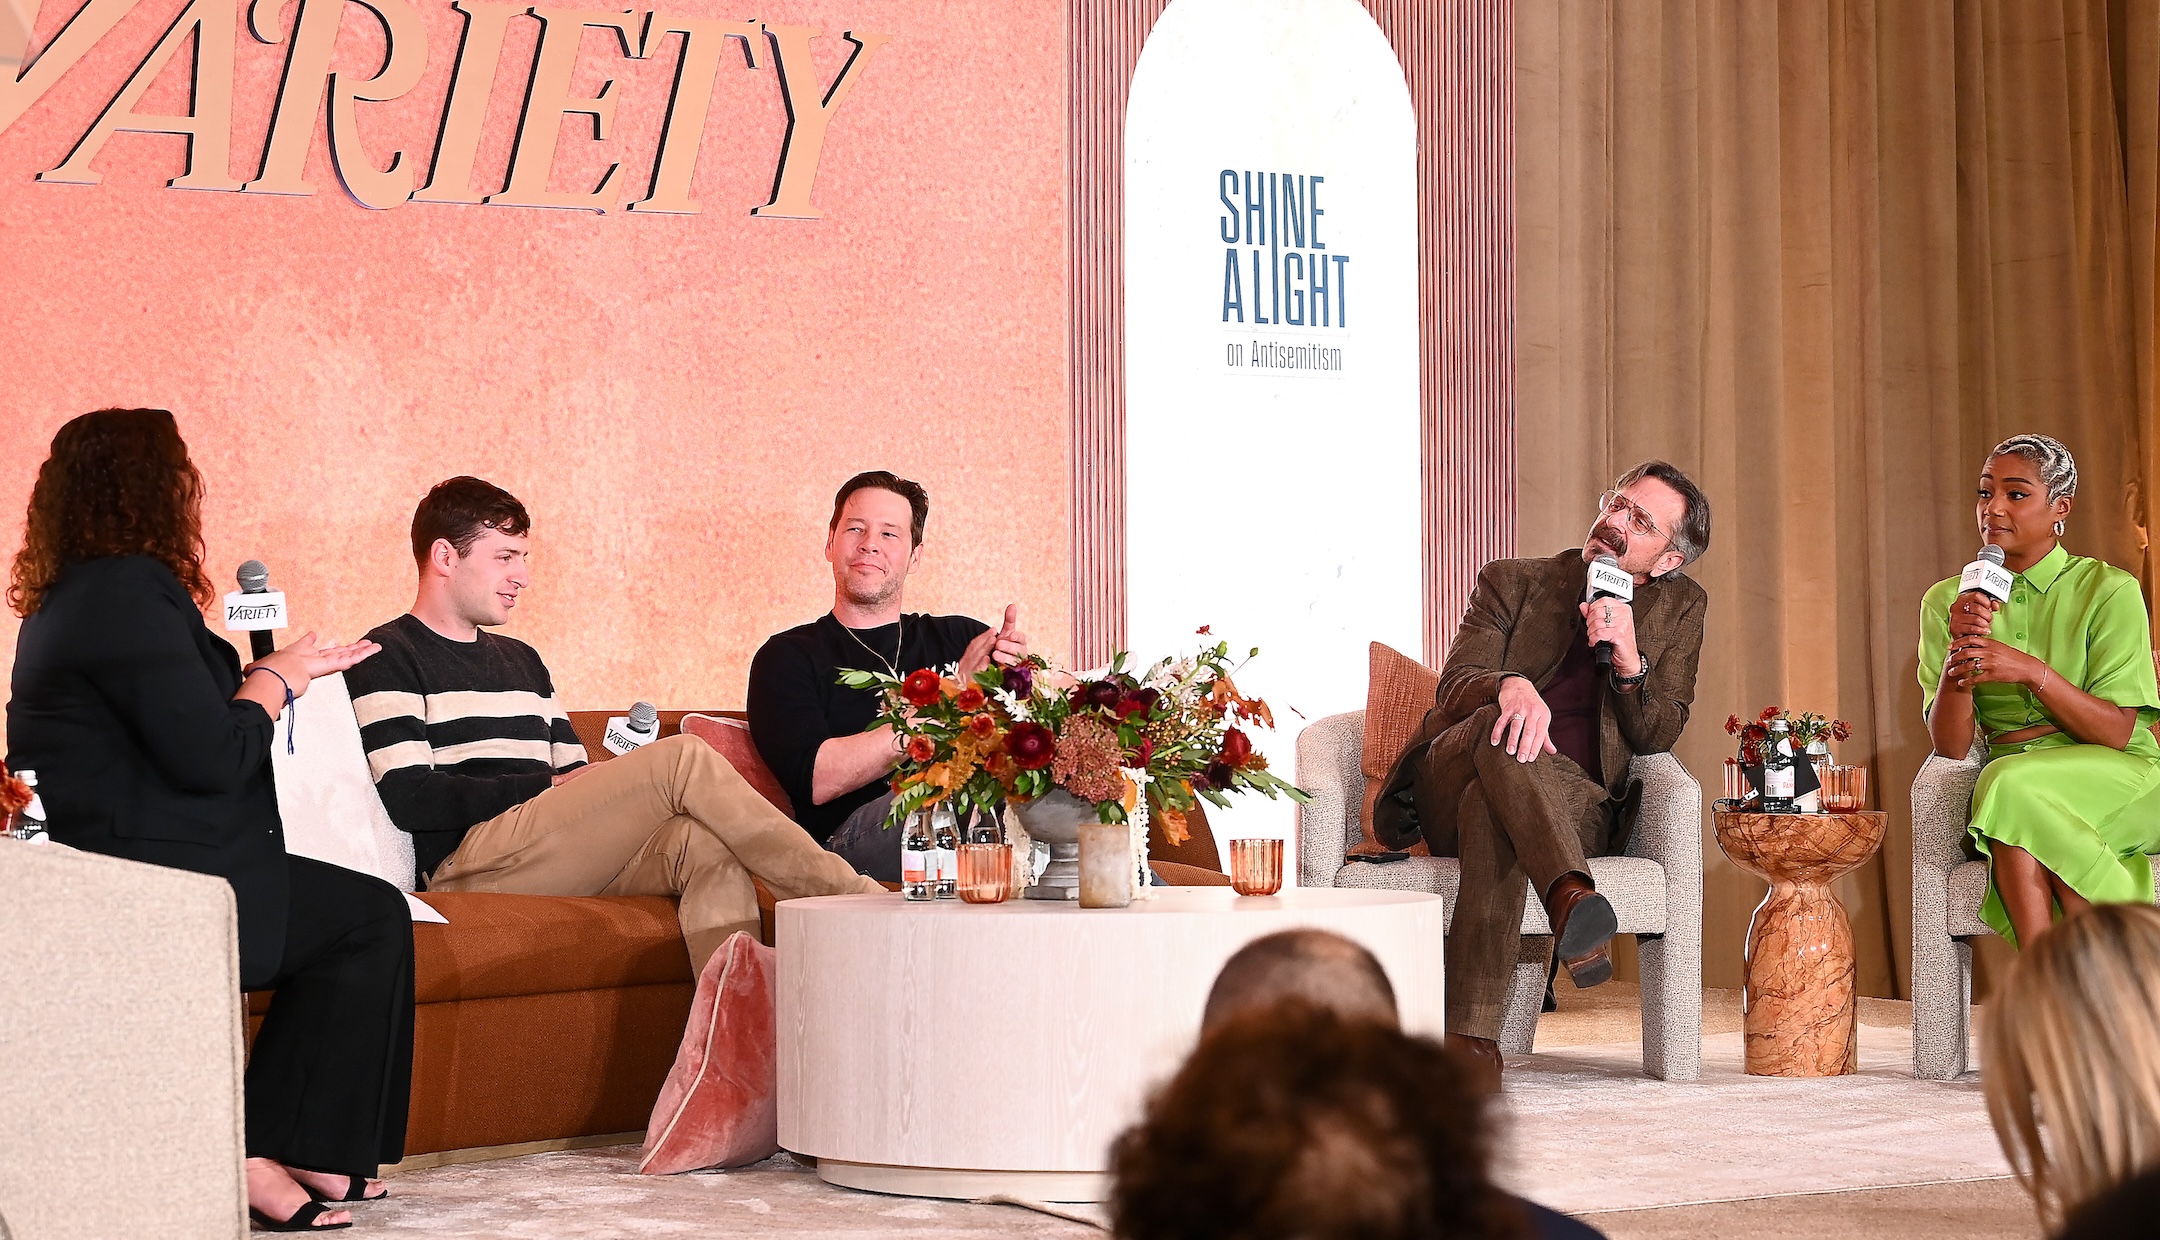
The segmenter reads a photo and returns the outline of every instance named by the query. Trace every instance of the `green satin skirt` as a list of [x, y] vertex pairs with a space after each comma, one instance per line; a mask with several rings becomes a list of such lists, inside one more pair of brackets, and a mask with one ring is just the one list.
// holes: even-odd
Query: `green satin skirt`
[[[2067, 885], [2093, 903], [2153, 903], [2155, 891], [2149, 854], [2160, 850], [2160, 746], [2141, 728], [2127, 751], [2078, 742], [2060, 731], [2019, 745], [1994, 746], [1974, 788], [1969, 832], [1979, 853], [1992, 858], [1991, 845], [1998, 843], [2022, 847]], [[1989, 885], [1980, 911], [1983, 921], [2014, 946], [2018, 940], [1995, 886], [1991, 864]]]

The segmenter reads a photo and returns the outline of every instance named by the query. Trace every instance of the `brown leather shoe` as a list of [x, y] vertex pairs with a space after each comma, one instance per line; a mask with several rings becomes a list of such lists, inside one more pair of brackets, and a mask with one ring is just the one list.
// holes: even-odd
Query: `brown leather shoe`
[[1449, 1033], [1444, 1036], [1444, 1046], [1455, 1055], [1459, 1065], [1465, 1070], [1466, 1082], [1475, 1093], [1482, 1095], [1498, 1095], [1502, 1090], [1503, 1059], [1494, 1040]]
[[1610, 903], [1582, 876], [1570, 873], [1557, 880], [1545, 897], [1545, 907], [1556, 938], [1555, 952], [1577, 988], [1590, 988], [1604, 983], [1613, 976], [1609, 943], [1617, 929], [1617, 917]]

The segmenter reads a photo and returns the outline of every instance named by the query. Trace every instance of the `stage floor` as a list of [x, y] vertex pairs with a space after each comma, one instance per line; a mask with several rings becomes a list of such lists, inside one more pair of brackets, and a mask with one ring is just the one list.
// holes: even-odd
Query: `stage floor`
[[[2023, 1240], [2040, 1234], [2024, 1197], [2010, 1179], [1988, 1127], [1977, 1081], [1915, 1082], [1910, 1076], [1907, 1004], [1862, 1000], [1862, 1072], [1852, 1077], [1811, 1082], [1750, 1078], [1741, 1073], [1738, 993], [1707, 991], [1703, 1080], [1673, 1085], [1640, 1076], [1634, 988], [1616, 983], [1592, 992], [1561, 992], [1561, 1011], [1542, 1018], [1537, 1054], [1509, 1063], [1502, 1178], [1520, 1192], [1585, 1218], [1619, 1240], [1739, 1236], [1825, 1240], [1882, 1236]], [[1099, 1237], [1092, 1207], [1061, 1208], [1064, 1218], [1015, 1206], [890, 1197], [835, 1188], [785, 1155], [741, 1171], [656, 1178], [636, 1176], [636, 1146], [617, 1146], [407, 1171], [391, 1178], [392, 1200], [356, 1210], [356, 1220], [372, 1234], [456, 1238], [590, 1237], [594, 1240], [680, 1235], [841, 1236], [1010, 1235], [1028, 1237]]]

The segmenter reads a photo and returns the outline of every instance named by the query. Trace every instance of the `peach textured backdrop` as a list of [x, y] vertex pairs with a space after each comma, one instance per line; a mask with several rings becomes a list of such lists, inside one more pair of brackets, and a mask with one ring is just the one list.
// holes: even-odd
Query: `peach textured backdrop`
[[[72, 414], [109, 404], [171, 407], [208, 479], [207, 560], [222, 590], [239, 560], [259, 555], [294, 602], [297, 623], [348, 637], [403, 610], [412, 596], [407, 527], [415, 500], [441, 477], [473, 472], [515, 491], [535, 514], [535, 587], [506, 631], [539, 647], [570, 707], [741, 706], [748, 661], [765, 634], [821, 614], [831, 591], [820, 549], [833, 488], [857, 468], [889, 467], [924, 481], [934, 497], [928, 556], [908, 598], [912, 609], [990, 614], [1015, 599], [1040, 649], [1064, 657], [1069, 620], [1064, 6], [993, 1], [671, 4], [686, 16], [816, 26], [823, 79], [839, 69], [843, 28], [890, 33], [834, 119], [815, 190], [822, 221], [752, 218], [769, 193], [787, 115], [767, 44], [752, 71], [732, 49], [722, 63], [692, 190], [704, 213], [670, 217], [410, 203], [380, 213], [357, 206], [338, 185], [319, 116], [307, 198], [168, 190], [183, 166], [184, 138], [118, 133], [98, 160], [103, 186], [42, 184], [181, 8], [181, 0], [146, 0], [0, 139], [0, 546], [12, 557], [30, 485], [53, 431]], [[618, 56], [610, 33], [586, 31], [575, 87], [588, 96], [612, 73], [620, 102], [608, 142], [592, 143], [586, 119], [567, 118], [551, 187], [588, 190], [611, 158], [623, 161], [621, 204], [643, 195], [679, 43], [641, 63]], [[424, 183], [462, 26], [447, 0], [415, 0], [429, 26], [427, 76], [403, 99], [359, 107], [376, 165], [403, 148]], [[287, 44], [256, 43], [240, 13], [231, 174], [256, 176]], [[505, 43], [473, 184], [482, 194], [501, 189], [539, 22], [519, 17]], [[347, 6], [334, 67], [367, 76], [381, 63], [381, 29], [360, 5]], [[183, 112], [189, 55], [181, 51], [140, 111]], [[41, 47], [77, 6], [47, 0], [33, 35]], [[0, 623], [0, 660], [12, 664], [14, 625]]]

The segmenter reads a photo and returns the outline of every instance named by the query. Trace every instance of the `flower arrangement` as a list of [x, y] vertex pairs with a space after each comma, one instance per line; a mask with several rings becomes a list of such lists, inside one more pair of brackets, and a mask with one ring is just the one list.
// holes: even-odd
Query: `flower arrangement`
[[1724, 729], [1740, 741], [1740, 761], [1747, 766], [1762, 766], [1768, 742], [1770, 724], [1781, 719], [1786, 722], [1795, 752], [1803, 752], [1818, 741], [1846, 741], [1851, 735], [1851, 726], [1843, 719], [1833, 719], [1809, 711], [1793, 716], [1777, 705], [1763, 709], [1754, 720], [1748, 721], [1737, 715], [1729, 716]]
[[0, 764], [0, 826], [4, 826], [7, 820], [30, 804], [33, 795], [29, 785], [12, 774], [4, 764]]
[[1186, 659], [1164, 658], [1138, 674], [1128, 670], [1128, 655], [1121, 651], [1107, 667], [1077, 677], [1057, 672], [1039, 655], [1008, 668], [988, 667], [967, 681], [926, 668], [902, 677], [868, 671], [843, 671], [838, 680], [847, 687], [882, 691], [884, 707], [869, 727], [891, 726], [900, 738], [904, 757], [892, 776], [894, 825], [923, 807], [946, 801], [961, 816], [1008, 801], [1027, 803], [1060, 788], [1092, 805], [1105, 824], [1160, 818], [1166, 839], [1179, 844], [1187, 838], [1186, 815], [1201, 798], [1227, 808], [1231, 792], [1254, 792], [1304, 803], [1310, 796], [1273, 773], [1254, 747], [1248, 729], [1274, 726], [1268, 704], [1237, 691], [1226, 643], [1219, 642]]

